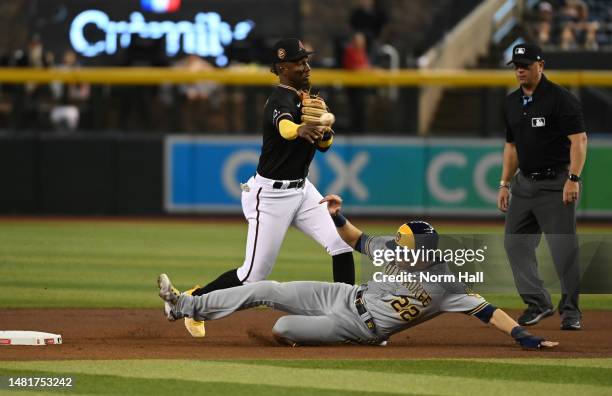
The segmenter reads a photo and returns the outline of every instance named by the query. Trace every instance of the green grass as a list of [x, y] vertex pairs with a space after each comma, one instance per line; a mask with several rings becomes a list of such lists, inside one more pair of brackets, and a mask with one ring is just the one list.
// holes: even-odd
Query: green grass
[[[155, 288], [155, 279], [160, 272], [168, 272], [179, 289], [186, 289], [197, 283], [203, 284], [229, 269], [241, 265], [244, 255], [246, 232], [246, 224], [193, 222], [180, 222], [41, 221], [7, 221], [0, 221], [0, 307], [123, 307], [127, 308], [158, 307], [159, 303]], [[270, 278], [281, 281], [304, 280], [332, 281], [331, 260], [321, 247], [312, 240], [294, 229], [290, 229]], [[470, 226], [451, 223], [437, 227], [441, 233], [502, 233], [500, 226]], [[612, 309], [612, 295], [584, 295], [582, 299], [583, 309]], [[493, 304], [508, 308], [523, 307], [516, 294], [486, 295]], [[390, 223], [368, 223], [355, 221], [371, 234], [392, 234], [396, 227]], [[589, 228], [581, 227], [581, 233], [608, 233], [610, 229], [601, 227]]]
[[250, 396], [330, 394], [399, 395], [423, 394], [436, 395], [481, 394], [515, 395], [538, 394], [573, 395], [609, 395], [612, 391], [612, 359], [582, 359], [568, 360], [528, 359], [504, 360], [490, 359], [485, 361], [473, 360], [422, 359], [418, 360], [285, 360], [212, 361], [156, 360], [92, 361], [10, 362], [0, 362], [0, 377], [17, 376], [71, 376], [74, 380], [74, 387], [67, 394], [197, 394], [224, 395], [245, 393]]
[[[411, 360], [407, 350], [407, 360], [249, 360], [227, 361], [157, 360], [81, 361], [0, 361], [0, 394], [55, 394], [90, 395], [113, 394], [180, 395], [184, 394], [270, 396], [276, 395], [444, 395], [494, 394], [501, 395], [607, 395], [612, 394], [612, 359], [542, 359], [543, 354], [534, 353], [532, 359], [425, 359]], [[176, 223], [169, 222], [49, 221], [0, 221], [0, 308], [17, 307], [41, 308], [46, 307], [160, 307], [154, 280], [161, 271], [169, 273], [179, 288], [191, 287], [194, 283], [204, 283], [230, 268], [238, 267], [243, 259], [246, 228], [244, 224]], [[295, 230], [290, 230], [270, 278], [283, 281], [308, 279], [330, 281], [331, 277], [330, 259], [316, 243]], [[6, 388], [7, 376], [31, 377], [69, 376], [74, 378], [73, 389], [31, 389], [17, 393]], [[449, 224], [438, 227], [441, 233], [502, 233], [501, 227]], [[584, 309], [612, 309], [612, 295], [584, 295], [581, 300]], [[495, 305], [510, 308], [523, 307], [516, 294], [490, 294], [486, 297]], [[371, 234], [392, 234], [395, 226], [390, 223], [359, 223]], [[608, 233], [608, 228], [581, 229], [584, 233]]]

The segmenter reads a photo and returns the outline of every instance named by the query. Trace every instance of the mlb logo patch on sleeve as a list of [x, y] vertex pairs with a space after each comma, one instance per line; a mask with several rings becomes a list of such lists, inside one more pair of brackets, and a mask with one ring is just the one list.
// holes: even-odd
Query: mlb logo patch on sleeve
[[545, 125], [545, 119], [544, 117], [540, 117], [538, 118], [532, 118], [532, 127], [544, 127]]

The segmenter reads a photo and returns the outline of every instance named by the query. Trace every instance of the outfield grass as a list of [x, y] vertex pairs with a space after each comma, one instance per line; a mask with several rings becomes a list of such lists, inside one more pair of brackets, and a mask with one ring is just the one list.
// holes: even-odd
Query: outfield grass
[[[489, 394], [506, 395], [612, 395], [612, 359], [541, 359], [541, 354], [533, 353], [533, 359], [479, 359], [461, 360], [439, 359], [399, 360], [247, 360], [222, 361], [149, 360], [87, 361], [0, 361], [0, 394], [16, 394], [5, 387], [8, 376], [30, 377], [69, 376], [74, 378], [74, 389], [26, 390], [17, 394], [160, 394], [171, 395], [191, 394], [268, 396], [283, 395], [453, 395]], [[159, 307], [155, 279], [160, 272], [168, 272], [179, 287], [186, 288], [197, 282], [203, 283], [228, 269], [239, 265], [243, 259], [246, 228], [243, 224], [177, 223], [166, 222], [52, 221], [0, 221], [0, 308], [85, 307], [121, 307], [132, 308]], [[283, 281], [307, 279], [330, 281], [331, 277], [330, 259], [316, 243], [295, 230], [290, 230], [270, 278]], [[457, 224], [438, 227], [441, 233], [502, 233], [501, 227], [462, 226]], [[612, 298], [608, 295], [584, 295], [581, 302], [585, 309], [612, 309]], [[515, 294], [493, 294], [486, 296], [493, 304], [509, 308], [523, 307]], [[391, 224], [373, 223], [362, 226], [373, 234], [390, 234], [395, 230]], [[610, 231], [597, 228], [586, 232], [600, 233]]]
[[[156, 276], [162, 272], [168, 272], [178, 287], [183, 289], [207, 282], [226, 270], [240, 265], [244, 256], [246, 226], [240, 223], [227, 223], [213, 224], [204, 222], [184, 223], [161, 222], [57, 221], [28, 221], [0, 221], [0, 307], [115, 307], [120, 308], [159, 307], [155, 284]], [[318, 244], [294, 229], [290, 229], [270, 278], [281, 281], [306, 280], [331, 281], [331, 259]], [[453, 224], [438, 226], [440, 233], [502, 233], [500, 226], [471, 226]], [[612, 295], [583, 295], [582, 302], [583, 309], [612, 309]], [[518, 308], [523, 306], [515, 294], [486, 295], [493, 304], [508, 308]], [[359, 224], [371, 234], [391, 234], [395, 229], [388, 222]], [[589, 233], [610, 232], [599, 227], [592, 229], [582, 227], [582, 232]]]
[[343, 395], [465, 395], [488, 394], [511, 395], [549, 394], [560, 395], [608, 395], [612, 393], [612, 359], [538, 360], [527, 359], [503, 360], [494, 359], [474, 360], [423, 359], [414, 361], [408, 360], [285, 360], [212, 361], [158, 360], [19, 362], [0, 362], [0, 377], [15, 376], [71, 376], [74, 380], [74, 387], [70, 394], [243, 394], [251, 396], [332, 394]]

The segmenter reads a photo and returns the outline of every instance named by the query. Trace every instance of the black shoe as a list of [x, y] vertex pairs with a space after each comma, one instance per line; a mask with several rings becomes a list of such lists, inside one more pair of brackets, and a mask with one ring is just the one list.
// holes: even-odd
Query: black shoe
[[540, 311], [536, 308], [530, 307], [518, 318], [518, 323], [523, 326], [529, 326], [537, 324], [541, 320], [554, 314], [554, 309], [545, 309], [544, 311]]
[[561, 326], [561, 330], [581, 330], [581, 324], [580, 319], [574, 318], [566, 318], [562, 320]]

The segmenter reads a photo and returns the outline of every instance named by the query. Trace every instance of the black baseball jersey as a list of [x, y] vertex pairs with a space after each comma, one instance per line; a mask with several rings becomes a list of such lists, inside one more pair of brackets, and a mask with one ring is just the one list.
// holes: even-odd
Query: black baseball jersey
[[576, 97], [566, 89], [550, 81], [543, 75], [531, 98], [524, 96], [522, 88], [517, 89], [506, 97], [504, 104], [504, 119], [506, 126], [506, 141], [515, 144], [518, 156], [519, 166], [522, 172], [528, 173], [550, 168], [560, 168], [570, 163], [570, 141], [566, 136], [586, 131], [580, 103]]
[[311, 144], [306, 140], [298, 137], [293, 140], [287, 140], [280, 135], [279, 128], [280, 119], [288, 119], [297, 124], [301, 124], [301, 98], [297, 90], [280, 84], [274, 90], [269, 97], [264, 107], [263, 136], [262, 148], [257, 171], [263, 177], [276, 180], [294, 180], [304, 178], [308, 175], [309, 167], [317, 149], [316, 144]]

